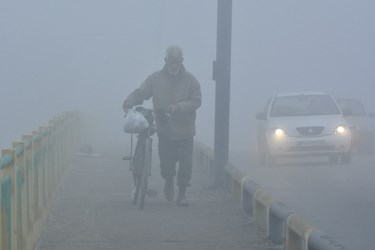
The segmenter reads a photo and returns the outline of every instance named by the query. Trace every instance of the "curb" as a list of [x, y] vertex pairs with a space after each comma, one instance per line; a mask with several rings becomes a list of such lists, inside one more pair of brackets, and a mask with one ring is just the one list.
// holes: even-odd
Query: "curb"
[[[280, 201], [276, 200], [253, 180], [242, 171], [230, 164], [227, 165], [225, 176], [225, 190], [231, 194], [235, 202], [239, 203], [242, 211], [254, 220], [255, 224], [259, 231], [264, 233], [266, 238], [276, 245], [285, 246], [284, 250], [346, 250], [346, 248], [307, 222], [299, 215]], [[194, 161], [199, 164], [207, 163], [211, 165], [202, 167], [213, 168], [213, 150], [209, 147], [199, 142], [195, 143], [195, 152], [198, 157], [195, 157]]]

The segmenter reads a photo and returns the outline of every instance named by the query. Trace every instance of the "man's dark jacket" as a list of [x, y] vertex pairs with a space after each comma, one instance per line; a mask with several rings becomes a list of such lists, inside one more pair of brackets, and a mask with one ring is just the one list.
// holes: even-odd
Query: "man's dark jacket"
[[[194, 136], [196, 132], [195, 122], [196, 118], [196, 111], [201, 105], [201, 94], [200, 85], [196, 78], [182, 66], [178, 74], [174, 75], [170, 75], [165, 65], [163, 69], [152, 74], [142, 83], [140, 87], [131, 93], [124, 102], [131, 106], [140, 105], [146, 100], [150, 99], [152, 96], [152, 101], [156, 116], [156, 122], [159, 136], [167, 136], [173, 140], [186, 139]], [[176, 112], [172, 113], [169, 117], [165, 114], [166, 109], [171, 105], [175, 105], [177, 107]]]

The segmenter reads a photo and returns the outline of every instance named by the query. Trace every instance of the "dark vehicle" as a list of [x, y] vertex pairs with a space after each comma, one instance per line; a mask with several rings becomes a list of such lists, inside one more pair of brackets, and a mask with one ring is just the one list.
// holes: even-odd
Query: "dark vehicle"
[[365, 109], [360, 99], [352, 98], [336, 98], [336, 100], [342, 110], [347, 114], [345, 117], [346, 122], [347, 122], [352, 134], [352, 144], [351, 144], [353, 152], [374, 154], [374, 128], [375, 114], [373, 113], [368, 114]]

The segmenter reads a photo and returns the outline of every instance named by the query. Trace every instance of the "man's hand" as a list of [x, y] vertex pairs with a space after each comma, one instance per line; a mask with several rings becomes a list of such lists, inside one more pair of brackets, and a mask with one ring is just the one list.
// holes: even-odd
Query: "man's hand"
[[128, 100], [125, 100], [123, 104], [123, 109], [126, 114], [127, 112], [131, 107], [132, 109], [132, 107], [129, 102]]
[[167, 107], [166, 112], [167, 113], [172, 114], [178, 112], [178, 106], [176, 105], [171, 105]]

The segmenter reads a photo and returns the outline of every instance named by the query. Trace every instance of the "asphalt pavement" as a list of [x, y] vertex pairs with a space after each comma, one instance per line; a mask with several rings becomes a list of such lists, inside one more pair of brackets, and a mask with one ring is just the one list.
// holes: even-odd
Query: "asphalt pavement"
[[163, 184], [160, 174], [156, 148], [154, 152], [153, 171], [150, 180], [150, 188], [156, 189], [159, 194], [155, 197], [146, 197], [145, 207], [142, 211], [131, 203], [131, 174], [129, 170], [128, 163], [121, 160], [122, 155], [114, 151], [110, 154], [104, 154], [98, 157], [75, 156], [70, 163], [69, 170], [65, 173], [61, 188], [51, 209], [47, 223], [35, 247], [36, 250], [98, 250], [135, 249], [139, 250], [198, 249], [239, 249], [256, 250], [269, 249], [269, 244], [247, 216], [246, 217], [228, 194], [221, 190], [208, 189], [209, 183], [209, 175], [207, 170], [195, 165], [193, 171], [192, 185], [187, 191], [187, 197], [190, 202], [190, 207], [177, 207], [175, 201], [167, 202], [163, 195]]

